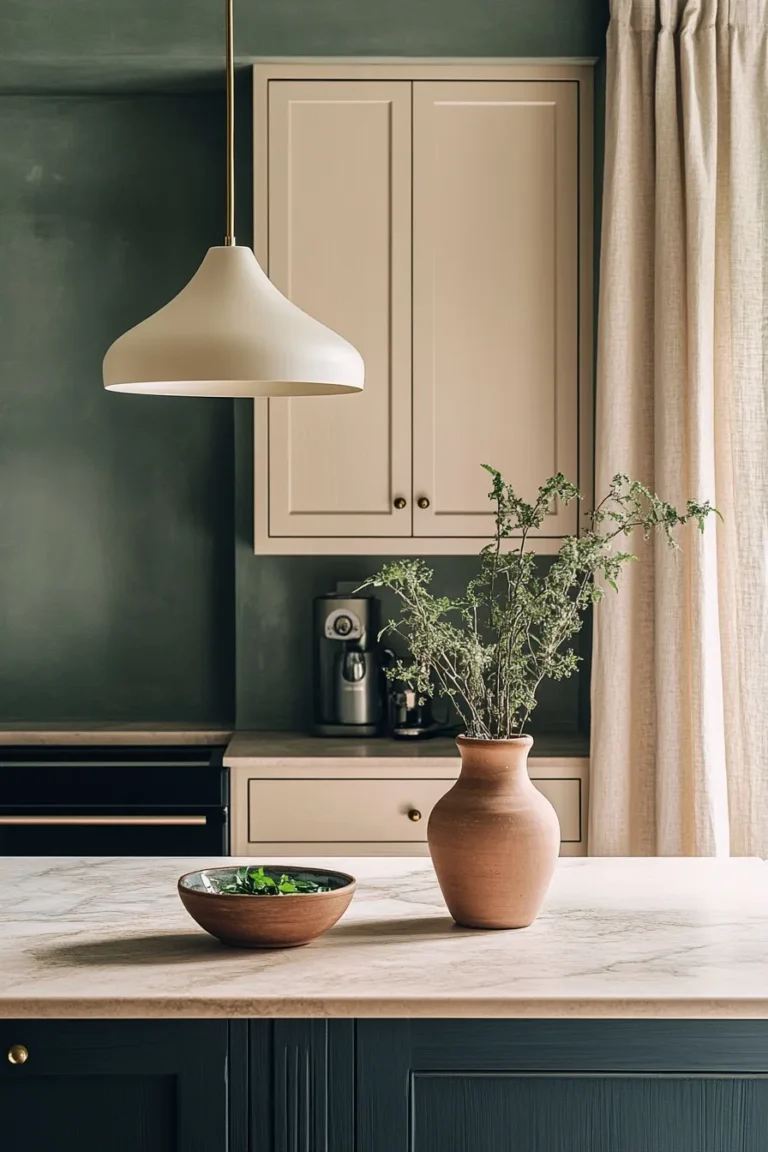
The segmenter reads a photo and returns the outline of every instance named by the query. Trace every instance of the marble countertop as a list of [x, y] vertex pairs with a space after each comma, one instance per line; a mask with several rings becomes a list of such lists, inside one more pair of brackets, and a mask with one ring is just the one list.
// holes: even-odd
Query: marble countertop
[[[223, 762], [231, 767], [274, 768], [304, 764], [317, 767], [346, 760], [363, 760], [367, 769], [405, 760], [427, 767], [442, 767], [455, 764], [458, 759], [458, 751], [453, 738], [443, 737], [411, 740], [380, 737], [371, 739], [331, 738], [296, 733], [252, 731], [234, 733]], [[589, 754], [589, 737], [578, 733], [555, 733], [535, 736], [530, 758], [586, 758]]]
[[561, 859], [545, 909], [535, 925], [522, 931], [481, 932], [457, 928], [448, 917], [428, 859], [387, 858], [323, 861], [356, 872], [360, 885], [348, 913], [334, 929], [307, 947], [283, 951], [241, 951], [224, 947], [201, 931], [184, 911], [174, 887], [177, 876], [211, 860], [0, 858], [0, 1017], [507, 1017], [768, 1018], [768, 867], [757, 859]]

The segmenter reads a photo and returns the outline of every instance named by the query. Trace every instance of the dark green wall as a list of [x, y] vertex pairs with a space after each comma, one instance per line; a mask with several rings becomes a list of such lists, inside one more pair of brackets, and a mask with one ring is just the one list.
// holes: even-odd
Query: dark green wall
[[[236, 0], [237, 52], [240, 61], [268, 55], [575, 56], [600, 55], [608, 0], [321, 0]], [[223, 0], [4, 0], [0, 6], [0, 83], [29, 85], [69, 84], [74, 76], [90, 84], [111, 86], [122, 81], [145, 82], [150, 78], [165, 83], [172, 77], [206, 77], [214, 74], [221, 56]]]
[[[99, 382], [100, 358], [113, 336], [160, 305], [186, 281], [208, 244], [220, 242], [222, 132], [220, 99], [202, 91], [220, 83], [222, 0], [77, 0], [5, 0], [0, 7], [0, 90], [39, 94], [0, 98], [0, 719], [227, 719], [234, 713], [239, 727], [304, 727], [310, 719], [310, 600], [342, 579], [360, 579], [378, 563], [377, 558], [254, 557], [252, 547], [253, 464], [250, 404], [232, 403], [104, 395]], [[237, 0], [237, 50], [241, 62], [258, 55], [582, 56], [603, 53], [606, 0]], [[588, 680], [584, 674], [545, 693], [537, 717], [539, 726], [573, 728], [585, 721]], [[239, 241], [248, 241], [250, 227], [249, 75], [239, 80]], [[434, 558], [439, 588], [458, 589], [472, 569], [472, 558]], [[195, 94], [109, 97], [103, 93], [175, 88]], [[39, 92], [91, 92], [87, 98], [41, 98]]]
[[217, 235], [221, 212], [220, 162], [223, 139], [219, 96], [79, 98], [0, 98], [0, 720], [227, 720], [233, 716], [234, 574], [232, 552], [232, 403], [107, 395], [100, 384], [101, 357], [113, 338], [165, 302], [184, 283]]

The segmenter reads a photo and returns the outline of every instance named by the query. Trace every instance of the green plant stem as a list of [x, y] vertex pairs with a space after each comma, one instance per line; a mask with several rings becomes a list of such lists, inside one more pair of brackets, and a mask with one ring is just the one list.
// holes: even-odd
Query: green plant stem
[[[640, 529], [646, 537], [659, 530], [674, 548], [673, 528], [695, 519], [702, 531], [708, 514], [717, 511], [709, 504], [689, 501], [682, 513], [627, 476], [615, 476], [608, 492], [591, 513], [589, 529], [564, 539], [546, 576], [540, 576], [532, 554], [527, 550], [530, 533], [541, 528], [552, 500], [570, 501], [579, 497], [577, 489], [560, 474], [544, 482], [533, 504], [525, 504], [495, 470], [488, 468], [493, 477], [492, 499], [495, 505], [495, 535], [482, 554], [480, 573], [469, 584], [464, 599], [453, 601], [430, 593], [431, 572], [420, 559], [388, 563], [363, 586], [387, 586], [399, 597], [400, 619], [389, 627], [407, 642], [412, 654], [412, 663], [399, 662], [387, 675], [409, 681], [421, 692], [430, 696], [435, 690], [452, 700], [470, 735], [496, 739], [522, 733], [535, 706], [538, 689], [544, 679], [571, 676], [580, 658], [567, 643], [581, 628], [585, 611], [605, 594], [596, 576], [615, 589], [619, 574], [633, 555], [613, 548], [617, 538]], [[518, 546], [505, 552], [504, 543], [519, 533]]]

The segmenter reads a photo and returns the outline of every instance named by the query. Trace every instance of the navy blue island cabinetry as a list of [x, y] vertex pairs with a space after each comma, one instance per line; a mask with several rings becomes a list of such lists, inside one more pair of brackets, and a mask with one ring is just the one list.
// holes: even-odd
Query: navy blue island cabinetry
[[30, 1020], [0, 1020], [3, 1058], [0, 1067], [0, 1148], [28, 1152], [228, 1152], [229, 1107], [228, 1072], [229, 1025], [226, 1021]]
[[277, 1152], [764, 1152], [768, 1145], [768, 1021], [688, 1020], [233, 1020], [2, 1020], [0, 1030], [5, 1053], [0, 1072], [0, 1120], [4, 1147], [33, 1152]]

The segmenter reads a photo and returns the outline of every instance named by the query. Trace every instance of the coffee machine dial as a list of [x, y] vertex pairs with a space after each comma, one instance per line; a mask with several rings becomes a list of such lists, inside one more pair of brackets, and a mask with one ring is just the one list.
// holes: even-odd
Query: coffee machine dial
[[365, 637], [365, 630], [359, 617], [352, 610], [345, 608], [339, 608], [330, 612], [325, 620], [324, 633], [326, 638], [331, 640], [352, 641], [358, 640], [363, 641]]

